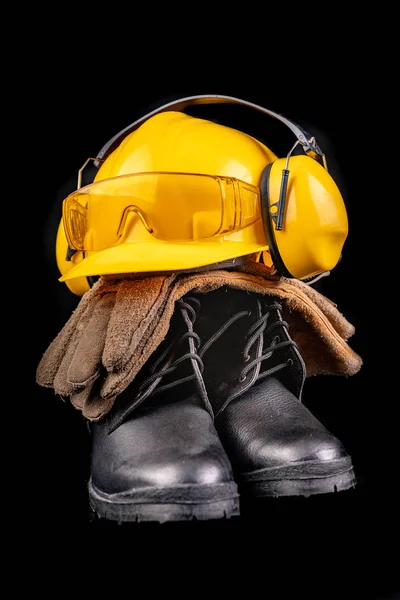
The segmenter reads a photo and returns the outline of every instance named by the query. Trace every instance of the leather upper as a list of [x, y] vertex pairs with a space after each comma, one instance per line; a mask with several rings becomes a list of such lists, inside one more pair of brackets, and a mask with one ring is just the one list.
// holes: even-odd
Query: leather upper
[[92, 436], [91, 476], [95, 487], [109, 494], [126, 492], [145, 487], [165, 488], [183, 485], [211, 485], [233, 481], [231, 466], [216, 432], [211, 416], [201, 405], [199, 398], [195, 396], [165, 405], [142, 407], [110, 434], [104, 423], [91, 424]]
[[221, 439], [236, 472], [242, 473], [288, 465], [301, 461], [310, 461], [331, 462], [348, 456], [341, 442], [325, 428], [307, 408], [276, 378], [270, 377], [255, 386], [240, 398], [231, 402], [216, 420], [215, 424]]

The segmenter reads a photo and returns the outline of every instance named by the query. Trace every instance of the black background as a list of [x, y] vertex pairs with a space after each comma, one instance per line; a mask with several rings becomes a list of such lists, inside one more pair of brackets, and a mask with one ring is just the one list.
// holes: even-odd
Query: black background
[[[169, 71], [155, 65], [141, 78], [138, 72], [128, 86], [125, 78], [91, 76], [91, 69], [73, 85], [76, 64], [69, 73], [54, 72], [40, 83], [40, 120], [30, 120], [36, 159], [31, 178], [37, 199], [29, 224], [34, 234], [30, 247], [34, 261], [30, 274], [29, 307], [24, 335], [28, 357], [29, 421], [33, 440], [28, 447], [32, 457], [30, 490], [36, 501], [34, 524], [38, 535], [74, 533], [74, 539], [121, 540], [135, 546], [166, 549], [178, 541], [181, 548], [205, 545], [203, 560], [207, 564], [211, 551], [239, 555], [273, 556], [276, 563], [305, 558], [304, 578], [312, 577], [317, 559], [321, 560], [328, 581], [347, 590], [352, 586], [369, 589], [370, 597], [381, 597], [398, 587], [395, 572], [398, 549], [397, 483], [398, 467], [388, 431], [390, 402], [385, 386], [381, 386], [383, 362], [371, 361], [371, 331], [389, 324], [371, 281], [370, 261], [375, 260], [371, 246], [371, 218], [365, 152], [368, 141], [364, 126], [365, 97], [367, 86], [355, 85], [342, 96], [332, 84], [336, 71], [325, 84], [300, 89], [279, 81], [250, 86], [246, 79], [219, 77], [207, 79], [193, 69], [190, 83], [187, 69]], [[211, 93], [230, 95], [263, 105], [290, 118], [313, 134], [326, 153], [330, 170], [342, 191], [349, 217], [349, 232], [341, 262], [320, 287], [357, 330], [349, 344], [365, 361], [360, 372], [349, 378], [320, 376], [306, 382], [303, 400], [319, 419], [343, 441], [353, 459], [359, 485], [355, 490], [318, 497], [269, 500], [246, 507], [241, 517], [230, 521], [181, 524], [114, 524], [90, 519], [86, 490], [90, 444], [88, 433], [80, 414], [51, 391], [35, 385], [35, 369], [44, 351], [62, 327], [79, 301], [58, 279], [53, 250], [55, 231], [61, 212], [61, 200], [76, 187], [77, 171], [87, 158], [94, 155], [119, 130], [162, 103], [187, 95]], [[283, 157], [294, 141], [291, 132], [278, 122], [242, 107], [211, 107], [192, 108], [191, 114], [212, 118], [261, 138], [278, 155]]]

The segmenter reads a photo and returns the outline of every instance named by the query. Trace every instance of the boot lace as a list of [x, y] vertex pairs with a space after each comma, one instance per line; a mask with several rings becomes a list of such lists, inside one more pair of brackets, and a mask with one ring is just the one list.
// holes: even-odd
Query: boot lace
[[[251, 316], [251, 310], [240, 311], [227, 320], [202, 346], [200, 338], [193, 328], [200, 306], [200, 300], [193, 296], [186, 296], [177, 301], [177, 305], [186, 324], [187, 330], [184, 334], [176, 336], [151, 367], [151, 374], [139, 385], [137, 397], [143, 395], [150, 397], [194, 379], [198, 391], [205, 406], [211, 416], [215, 417], [206, 389], [202, 374], [204, 370], [204, 364], [202, 358], [209, 349], [235, 322], [242, 318]], [[243, 351], [245, 365], [240, 372], [239, 382], [245, 381], [247, 374], [259, 364], [269, 359], [279, 349], [291, 346], [297, 348], [297, 344], [292, 339], [281, 341], [279, 335], [275, 335], [269, 347], [264, 350], [261, 356], [250, 360], [250, 353], [251, 349], [260, 337], [282, 327], [288, 332], [288, 323], [281, 318], [282, 305], [277, 302], [269, 304], [257, 298], [259, 312], [263, 313], [263, 306], [266, 311], [248, 330], [248, 338]], [[193, 373], [163, 385], [159, 385], [165, 376], [174, 372], [180, 364], [188, 360], [192, 361]], [[265, 371], [258, 374], [257, 380], [270, 376], [288, 367], [294, 362], [289, 357], [287, 360]], [[178, 358], [174, 358], [185, 339], [188, 341], [189, 351]], [[227, 400], [218, 412], [218, 415], [235, 398], [236, 394]], [[269, 323], [270, 318], [275, 313], [279, 318], [275, 322]]]
[[[153, 364], [150, 371], [151, 375], [144, 380], [139, 386], [137, 396], [143, 395], [152, 387], [153, 389], [145, 396], [148, 397], [158, 394], [188, 381], [194, 380], [199, 393], [209, 413], [214, 417], [212, 407], [208, 398], [204, 382], [202, 376], [204, 369], [204, 364], [198, 352], [201, 342], [200, 338], [193, 328], [201, 302], [195, 297], [189, 296], [177, 300], [177, 304], [188, 330], [184, 334], [175, 336], [175, 337], [164, 351]], [[175, 380], [163, 385], [158, 385], [165, 376], [174, 372], [180, 364], [187, 360], [191, 361], [193, 369], [193, 374]], [[175, 359], [178, 350], [186, 339], [188, 343], [190, 351]]]
[[[272, 356], [274, 352], [282, 348], [290, 346], [297, 348], [297, 344], [292, 339], [281, 341], [277, 334], [273, 339], [270, 346], [258, 357], [250, 361], [250, 351], [253, 346], [261, 335], [269, 333], [275, 329], [283, 327], [288, 333], [288, 323], [281, 318], [282, 305], [276, 301], [270, 305], [263, 301], [264, 306], [267, 311], [258, 320], [253, 323], [248, 332], [249, 338], [244, 348], [244, 362], [248, 363], [242, 370], [239, 376], [239, 381], [243, 382], [246, 378], [249, 371]], [[238, 312], [234, 315], [222, 326], [213, 335], [199, 350], [199, 357], [203, 357], [205, 353], [228, 328], [241, 318], [251, 316], [251, 310], [246, 310]], [[290, 366], [294, 362], [290, 358], [285, 361], [259, 374], [257, 380], [267, 377]], [[278, 313], [278, 320], [269, 324], [268, 321], [275, 311]], [[261, 301], [257, 298], [257, 302], [260, 312], [263, 313]]]

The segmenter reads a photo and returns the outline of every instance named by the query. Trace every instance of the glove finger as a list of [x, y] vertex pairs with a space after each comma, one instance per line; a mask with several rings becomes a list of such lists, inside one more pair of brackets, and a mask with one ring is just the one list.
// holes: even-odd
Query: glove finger
[[72, 404], [79, 410], [81, 411], [84, 417], [91, 421], [97, 421], [107, 414], [114, 404], [115, 397], [111, 397], [107, 399], [102, 398], [99, 393], [100, 389], [100, 380], [98, 379], [83, 389], [81, 392], [71, 395], [70, 399]]
[[70, 395], [70, 400], [73, 406], [79, 410], [82, 411], [85, 403], [88, 397], [95, 382], [94, 380], [80, 391], [75, 392]]
[[99, 376], [101, 365], [101, 359], [104, 347], [109, 319], [115, 303], [116, 293], [107, 293], [98, 301], [93, 310], [89, 321], [77, 345], [73, 356], [68, 368], [67, 375], [67, 382], [76, 388], [79, 387], [84, 387]]
[[114, 309], [111, 315], [102, 359], [104, 367], [110, 372], [124, 369], [125, 365], [129, 363], [134, 353], [137, 354], [137, 349], [160, 308], [165, 302], [169, 288], [176, 275], [162, 276], [146, 277], [141, 279], [124, 279], [118, 291]]
[[[63, 373], [73, 354], [70, 346], [75, 347], [90, 313], [98, 299], [106, 292], [116, 292], [120, 284], [120, 281], [99, 279], [88, 292], [83, 295], [77, 307], [67, 322], [57, 336], [49, 346], [43, 355], [36, 372], [36, 382], [45, 387], [52, 387], [56, 390], [56, 385], [62, 394], [69, 395], [70, 386], [67, 386], [65, 381], [65, 390], [63, 382]], [[57, 383], [55, 383], [57, 377]]]
[[97, 303], [101, 300], [101, 296], [99, 295], [92, 298], [84, 313], [78, 323], [66, 349], [65, 353], [54, 378], [53, 386], [56, 393], [62, 396], [68, 396], [83, 388], [82, 384], [74, 384], [68, 381], [68, 373], [69, 367], [74, 358], [75, 353], [81, 339], [85, 332], [87, 326], [91, 319], [92, 315]]
[[99, 393], [93, 391], [87, 398], [84, 404], [82, 412], [83, 416], [89, 420], [93, 421], [97, 421], [104, 417], [111, 409], [115, 401], [116, 397], [111, 397], [107, 399], [102, 398]]
[[147, 328], [146, 336], [141, 339], [139, 347], [137, 346], [135, 355], [125, 364], [123, 369], [106, 374], [101, 387], [101, 396], [106, 400], [122, 393], [133, 380], [167, 334], [169, 327], [172, 314], [171, 309], [171, 305], [168, 305], [168, 311], [164, 310], [157, 314]]
[[52, 387], [58, 371], [71, 343], [79, 328], [80, 321], [86, 317], [96, 299], [96, 291], [92, 293], [92, 288], [83, 297], [67, 322], [43, 354], [36, 371], [36, 382], [43, 387]]

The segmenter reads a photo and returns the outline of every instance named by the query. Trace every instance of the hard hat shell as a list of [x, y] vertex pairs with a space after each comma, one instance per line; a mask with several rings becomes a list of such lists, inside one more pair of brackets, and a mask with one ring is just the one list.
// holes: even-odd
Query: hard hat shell
[[[96, 175], [94, 182], [135, 173], [166, 172], [195, 173], [233, 177], [258, 187], [264, 167], [277, 158], [273, 152], [258, 140], [240, 131], [206, 120], [192, 117], [180, 112], [171, 111], [155, 115], [126, 137], [105, 161]], [[62, 260], [59, 265], [64, 273], [60, 280], [65, 281], [82, 276], [191, 269], [268, 249], [261, 213], [260, 218], [250, 226], [235, 232], [193, 241], [168, 242], [156, 238], [147, 231], [139, 221], [133, 224], [123, 242], [105, 249], [86, 251], [83, 260], [75, 259], [75, 264], [66, 271]], [[173, 215], [173, 219], [179, 219], [179, 215]], [[59, 239], [60, 246], [65, 240]]]

